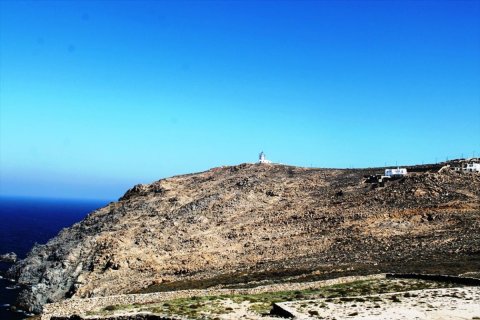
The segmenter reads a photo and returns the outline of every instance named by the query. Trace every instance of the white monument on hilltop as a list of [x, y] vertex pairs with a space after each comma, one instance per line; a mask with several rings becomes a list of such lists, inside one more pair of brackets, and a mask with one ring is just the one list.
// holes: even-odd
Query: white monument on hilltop
[[273, 162], [271, 161], [266, 159], [265, 153], [262, 151], [259, 155], [259, 159], [258, 163], [263, 164], [268, 164]]

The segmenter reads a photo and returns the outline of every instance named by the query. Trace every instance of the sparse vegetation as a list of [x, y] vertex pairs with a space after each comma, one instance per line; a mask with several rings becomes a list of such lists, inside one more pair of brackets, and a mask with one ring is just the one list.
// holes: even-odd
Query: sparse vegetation
[[[96, 313], [100, 315], [114, 314], [123, 311], [144, 311], [158, 314], [183, 316], [190, 318], [213, 318], [218, 315], [236, 312], [232, 304], [238, 306], [245, 302], [249, 311], [262, 315], [269, 314], [273, 303], [289, 301], [321, 299], [327, 297], [324, 302], [343, 303], [349, 302], [362, 303], [366, 301], [378, 302], [383, 300], [377, 296], [369, 296], [382, 292], [400, 292], [404, 291], [436, 288], [453, 286], [451, 284], [409, 279], [407, 280], [383, 279], [379, 280], [358, 281], [346, 284], [340, 284], [314, 289], [263, 293], [259, 294], [228, 295], [218, 296], [205, 296], [171, 300], [170, 301], [148, 305], [128, 305], [108, 306]], [[311, 301], [307, 301], [301, 305], [310, 315], [309, 306], [315, 306], [321, 308], [328, 307], [325, 303], [318, 304]], [[390, 299], [395, 302], [400, 302], [398, 295], [393, 295]], [[374, 308], [380, 307], [374, 304]]]

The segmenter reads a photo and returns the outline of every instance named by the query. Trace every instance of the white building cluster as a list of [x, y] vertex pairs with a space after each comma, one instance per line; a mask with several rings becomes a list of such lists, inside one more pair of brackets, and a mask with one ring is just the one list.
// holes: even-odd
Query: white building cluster
[[480, 172], [480, 163], [468, 163], [463, 169], [464, 171], [471, 172]]
[[469, 172], [480, 172], [480, 163], [473, 162], [471, 163], [467, 163], [464, 165], [457, 167], [452, 168], [456, 171]]
[[385, 169], [385, 176], [388, 177], [394, 178], [395, 177], [402, 177], [407, 175], [407, 169], [405, 168], [398, 168], [394, 169]]

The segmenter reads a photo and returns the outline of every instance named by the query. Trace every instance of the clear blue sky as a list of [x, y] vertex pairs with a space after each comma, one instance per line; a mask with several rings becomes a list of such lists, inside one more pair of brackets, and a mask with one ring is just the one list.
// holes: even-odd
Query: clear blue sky
[[150, 182], [167, 176], [204, 170], [217, 166], [256, 161], [259, 151], [264, 150], [273, 161], [302, 166], [335, 167], [361, 167], [432, 162], [480, 153], [480, 1], [283, 1], [179, 2], [173, 1], [0, 1], [0, 194], [13, 195], [115, 199], [133, 184]]

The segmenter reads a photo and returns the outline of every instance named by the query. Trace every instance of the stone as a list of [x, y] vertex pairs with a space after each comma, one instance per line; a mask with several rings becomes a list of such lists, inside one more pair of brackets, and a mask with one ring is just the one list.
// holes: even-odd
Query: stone
[[15, 263], [17, 260], [17, 255], [13, 252], [9, 252], [11, 253], [1, 254], [0, 257], [0, 262]]

